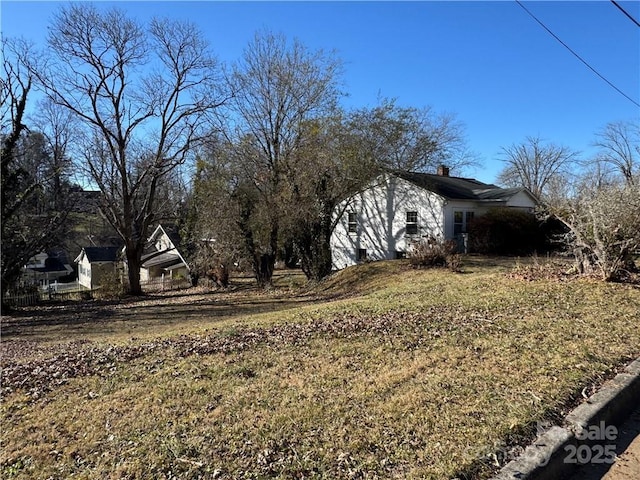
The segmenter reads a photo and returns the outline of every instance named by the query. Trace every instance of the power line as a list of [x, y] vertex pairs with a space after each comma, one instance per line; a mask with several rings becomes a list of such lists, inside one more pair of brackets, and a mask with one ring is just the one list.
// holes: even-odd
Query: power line
[[611, 3], [614, 5], [624, 14], [633, 22], [639, 27], [640, 27], [640, 23], [623, 8], [619, 3], [614, 0], [611, 0]]
[[597, 71], [593, 67], [571, 48], [556, 35], [541, 21], [520, 2], [520, 0], [515, 0], [517, 4], [521, 7], [540, 25], [552, 36], [568, 50], [586, 66], [593, 72], [610, 86], [630, 101], [636, 106], [640, 107], [640, 103], [637, 102], [622, 91]]

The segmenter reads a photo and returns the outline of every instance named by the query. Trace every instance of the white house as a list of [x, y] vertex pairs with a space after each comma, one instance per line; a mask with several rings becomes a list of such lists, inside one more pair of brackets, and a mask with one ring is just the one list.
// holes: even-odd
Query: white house
[[473, 218], [483, 214], [494, 207], [508, 207], [532, 211], [538, 202], [534, 195], [524, 188], [512, 188], [506, 189], [472, 179], [449, 176], [448, 167], [440, 166], [437, 174], [398, 172], [384, 174], [377, 178], [364, 190], [341, 203], [335, 213], [340, 216], [331, 238], [331, 248], [334, 269], [341, 269], [363, 260], [384, 260], [404, 257], [414, 243], [425, 237], [457, 240], [464, 249], [468, 222]]
[[48, 287], [61, 279], [70, 275], [73, 271], [72, 267], [68, 264], [67, 256], [63, 253], [41, 252], [30, 258], [27, 264], [24, 266], [22, 274], [22, 283], [27, 284], [38, 285], [42, 287]]
[[109, 247], [83, 247], [81, 252], [75, 260], [78, 265], [78, 283], [83, 286], [89, 289], [93, 289], [100, 286], [105, 276], [112, 275], [117, 272], [119, 247], [107, 246]]
[[144, 282], [165, 277], [170, 278], [188, 277], [189, 267], [179, 251], [177, 247], [179, 240], [177, 233], [170, 231], [169, 233], [159, 224], [150, 237], [142, 257], [142, 266], [140, 272], [140, 280]]

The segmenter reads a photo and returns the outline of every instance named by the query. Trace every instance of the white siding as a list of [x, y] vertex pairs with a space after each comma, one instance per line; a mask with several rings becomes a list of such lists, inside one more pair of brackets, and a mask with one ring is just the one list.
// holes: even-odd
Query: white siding
[[537, 204], [533, 197], [524, 190], [519, 192], [512, 197], [507, 201], [506, 206], [511, 207], [530, 210], [531, 211], [535, 208]]
[[92, 287], [91, 280], [91, 265], [88, 260], [87, 256], [83, 254], [80, 262], [78, 262], [78, 280], [79, 284], [89, 289], [93, 288]]
[[145, 268], [141, 268], [140, 271], [140, 281], [143, 282], [147, 282], [151, 280], [150, 275], [149, 269]]
[[[357, 263], [358, 249], [365, 249], [368, 259], [373, 260], [396, 259], [396, 252], [406, 252], [412, 243], [426, 236], [434, 236], [440, 238], [444, 237], [443, 198], [395, 176], [386, 176], [379, 179], [367, 189], [340, 206], [339, 211], [343, 211], [332, 236], [331, 243], [334, 268], [339, 269]], [[414, 235], [406, 235], [406, 214], [410, 210], [418, 213], [418, 233]], [[357, 231], [353, 233], [348, 232], [348, 212], [357, 213]]]
[[[468, 218], [482, 216], [492, 208], [507, 207], [531, 211], [536, 205], [536, 200], [531, 194], [523, 190], [506, 199], [484, 200], [459, 200], [447, 199], [396, 176], [388, 175], [377, 179], [364, 191], [344, 202], [338, 207], [336, 215], [340, 215], [331, 238], [332, 261], [334, 269], [340, 269], [355, 264], [360, 260], [358, 251], [366, 251], [367, 260], [381, 260], [397, 258], [398, 252], [407, 253], [413, 244], [426, 236], [458, 241], [458, 248], [465, 249], [466, 235], [456, 235], [454, 217], [456, 212], [462, 212], [463, 224], [459, 224], [462, 234], [466, 231]], [[418, 234], [406, 234], [407, 212], [417, 212]], [[356, 232], [349, 232], [349, 212], [356, 215]]]

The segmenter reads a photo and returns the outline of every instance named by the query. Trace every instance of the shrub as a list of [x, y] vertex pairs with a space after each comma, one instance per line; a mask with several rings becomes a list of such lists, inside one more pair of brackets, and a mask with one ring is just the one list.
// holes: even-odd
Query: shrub
[[428, 237], [413, 245], [408, 254], [409, 263], [415, 268], [448, 268], [453, 271], [459, 271], [462, 265], [461, 257], [457, 252], [457, 244], [453, 241], [449, 240], [445, 241], [432, 237]]
[[96, 298], [110, 300], [122, 298], [125, 293], [125, 288], [118, 273], [114, 271], [106, 274], [100, 279], [100, 287], [94, 294]]
[[490, 210], [484, 215], [474, 218], [469, 227], [469, 234], [470, 250], [476, 253], [504, 255], [517, 254], [517, 255], [530, 254], [539, 249], [544, 245], [542, 229], [534, 214], [519, 210], [508, 208], [496, 208]]
[[594, 274], [608, 281], [635, 281], [638, 268], [635, 262], [635, 256], [640, 250], [640, 186], [631, 184], [593, 187], [590, 183], [585, 183], [574, 198], [568, 200], [567, 204], [556, 207], [554, 214], [567, 226], [568, 231], [564, 240], [574, 255], [579, 273]]

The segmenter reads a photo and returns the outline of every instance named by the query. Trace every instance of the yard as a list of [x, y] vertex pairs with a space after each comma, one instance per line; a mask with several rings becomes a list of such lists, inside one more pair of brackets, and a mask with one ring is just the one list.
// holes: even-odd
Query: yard
[[517, 260], [466, 258], [463, 274], [440, 270], [412, 270], [403, 262], [379, 262], [348, 268], [322, 283], [307, 287], [297, 272], [280, 272], [275, 288], [262, 292], [237, 279], [227, 291], [185, 290], [118, 302], [73, 303], [28, 309], [2, 319], [1, 478], [485, 478], [534, 436], [538, 420], [554, 422], [624, 364], [640, 355], [640, 289], [636, 286], [608, 283], [559, 275], [533, 275], [546, 270], [513, 265]]

